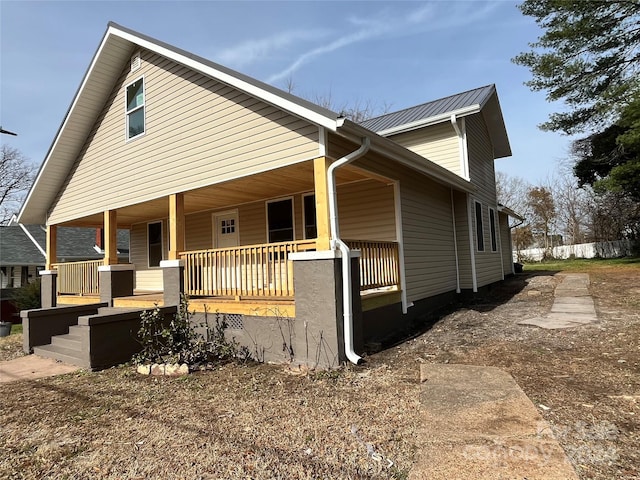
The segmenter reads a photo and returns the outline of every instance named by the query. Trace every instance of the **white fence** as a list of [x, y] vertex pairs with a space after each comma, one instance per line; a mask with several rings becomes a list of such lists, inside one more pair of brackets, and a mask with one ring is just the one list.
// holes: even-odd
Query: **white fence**
[[[560, 259], [566, 259], [572, 256], [579, 258], [592, 258], [596, 257], [607, 258], [613, 258], [631, 255], [632, 247], [632, 242], [628, 239], [615, 241], [558, 246], [552, 248], [552, 257]], [[518, 254], [522, 258], [538, 261], [542, 260], [544, 255], [545, 249], [541, 248], [533, 248], [513, 252], [513, 257], [514, 261], [518, 261]]]

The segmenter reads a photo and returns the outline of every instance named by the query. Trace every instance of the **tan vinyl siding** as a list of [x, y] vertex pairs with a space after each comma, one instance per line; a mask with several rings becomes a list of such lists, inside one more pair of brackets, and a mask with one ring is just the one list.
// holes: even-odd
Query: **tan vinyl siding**
[[[473, 200], [480, 202], [482, 206], [482, 210], [484, 241], [484, 252], [478, 251], [476, 246], [476, 264], [477, 282], [478, 288], [502, 279], [502, 266], [499, 247], [497, 252], [491, 252], [491, 245], [489, 208], [495, 209], [497, 216], [497, 207], [493, 148], [485, 125], [480, 114], [466, 117], [466, 127], [469, 157], [469, 169], [471, 182], [478, 188], [473, 196]], [[473, 223], [475, 228], [475, 207], [472, 202]]]
[[340, 228], [340, 234], [343, 239], [362, 240], [396, 241], [396, 234], [393, 185], [386, 185], [374, 180], [369, 180], [338, 186], [338, 204]]
[[460, 167], [460, 154], [459, 141], [454, 129], [450, 123], [439, 124], [387, 137], [397, 143], [438, 164], [459, 175], [462, 175]]
[[459, 271], [460, 277], [460, 285], [461, 289], [473, 289], [471, 261], [471, 253], [469, 243], [469, 227], [467, 194], [460, 192], [454, 192], [454, 200], [456, 227], [456, 233], [458, 248]]
[[417, 174], [412, 170], [387, 160], [374, 153], [370, 153], [363, 159], [356, 162], [358, 166], [393, 179], [400, 180], [400, 189], [404, 254], [406, 281], [405, 289], [408, 301], [415, 301], [443, 293], [456, 290], [455, 251], [453, 237], [453, 223], [449, 188]]
[[[362, 240], [396, 241], [393, 187], [374, 180], [367, 180], [338, 186], [338, 204], [341, 227], [342, 238]], [[266, 209], [266, 201], [259, 201], [237, 206], [238, 214], [238, 224], [240, 244], [247, 245], [267, 243]], [[193, 250], [213, 248], [212, 231], [212, 219], [216, 211], [211, 210], [185, 216], [185, 244], [187, 250]], [[302, 196], [306, 194], [298, 194], [292, 195], [294, 202], [295, 240], [303, 240]], [[279, 197], [274, 200], [288, 197]]]
[[[158, 267], [148, 267], [148, 260], [147, 231], [147, 223], [134, 224], [130, 231], [130, 259], [135, 268], [135, 289], [141, 291], [163, 291], [163, 284], [162, 269]], [[168, 252], [167, 221], [162, 219], [163, 239], [163, 259], [168, 258]]]
[[[185, 191], [316, 157], [318, 153], [318, 130], [316, 126], [155, 54], [142, 50], [142, 67], [131, 74], [127, 65], [112, 92], [53, 207], [49, 222], [56, 223], [165, 196], [169, 193]], [[125, 142], [125, 86], [144, 75], [146, 134]]]
[[185, 250], [199, 250], [212, 248], [213, 242], [213, 235], [212, 214], [209, 210], [208, 212], [201, 212], [185, 216]]
[[502, 213], [498, 213], [499, 222], [500, 240], [501, 244], [503, 263], [503, 272], [505, 276], [513, 273], [513, 259], [512, 252], [511, 231], [509, 227], [509, 217]]
[[266, 222], [266, 208], [264, 200], [239, 206], [239, 227], [240, 241], [241, 245], [247, 245], [267, 243]]
[[[266, 201], [263, 200], [228, 208], [223, 211], [238, 209], [238, 228], [240, 245], [267, 244]], [[186, 238], [185, 242], [187, 250], [209, 249], [213, 247], [212, 219], [217, 210], [210, 210], [186, 216], [185, 221]], [[303, 238], [301, 194], [292, 195], [294, 203], [295, 239], [299, 240]], [[275, 200], [286, 197], [273, 198]]]

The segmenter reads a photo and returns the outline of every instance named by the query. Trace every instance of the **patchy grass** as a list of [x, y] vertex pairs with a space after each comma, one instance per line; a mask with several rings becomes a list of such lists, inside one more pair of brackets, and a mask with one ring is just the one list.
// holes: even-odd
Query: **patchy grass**
[[0, 337], [0, 361], [10, 360], [24, 355], [23, 348], [23, 328], [22, 324], [13, 324], [11, 328], [11, 334], [6, 337]]
[[[296, 478], [399, 478], [410, 469], [415, 449], [415, 431], [419, 423], [417, 379], [396, 378], [385, 365], [367, 369], [346, 368], [333, 376], [306, 374], [268, 365], [226, 365], [218, 369], [178, 378], [158, 378], [138, 375], [128, 366], [95, 373], [83, 373], [43, 380], [1, 385], [0, 392], [4, 405], [2, 437], [0, 441], [0, 478], [6, 478]], [[370, 450], [392, 461], [393, 465], [372, 456]]]
[[640, 269], [640, 257], [622, 257], [624, 258], [606, 259], [578, 259], [556, 260], [551, 260], [540, 262], [526, 263], [524, 266], [524, 271], [590, 271], [603, 268], [626, 267]]
[[559, 276], [540, 271], [516, 276], [474, 302], [461, 305], [440, 318], [430, 329], [402, 344], [366, 358], [367, 364], [324, 373], [296, 371], [273, 365], [230, 365], [180, 378], [140, 377], [128, 365], [96, 373], [81, 372], [58, 377], [0, 385], [4, 413], [0, 429], [0, 478], [88, 478], [317, 479], [407, 479], [420, 441], [417, 437], [423, 418], [419, 401], [418, 367], [420, 362], [492, 365], [510, 372], [535, 405], [544, 404], [551, 409], [540, 412], [550, 423], [581, 479], [640, 478], [640, 315], [640, 269], [637, 264], [611, 265], [590, 267], [591, 287], [600, 321], [594, 325], [553, 332], [515, 323], [520, 319], [548, 313]]

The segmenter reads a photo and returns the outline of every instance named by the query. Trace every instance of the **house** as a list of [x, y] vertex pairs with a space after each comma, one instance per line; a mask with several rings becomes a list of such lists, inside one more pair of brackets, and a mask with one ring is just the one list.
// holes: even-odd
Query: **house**
[[[46, 249], [46, 228], [41, 225], [25, 225], [16, 223], [13, 219], [8, 225], [0, 226], [0, 286], [2, 307], [0, 319], [14, 319], [15, 307], [11, 302], [12, 295], [11, 289], [18, 288], [34, 282], [38, 277], [38, 273], [45, 268]], [[99, 262], [103, 257], [103, 253], [100, 249], [101, 241], [100, 230], [83, 228], [68, 227], [62, 228], [58, 231], [59, 243], [56, 261], [60, 263], [93, 260]], [[128, 231], [122, 229], [118, 234], [118, 254], [120, 261], [128, 262]]]
[[[393, 335], [432, 308], [464, 291], [478, 292], [512, 273], [508, 212], [496, 203], [493, 159], [511, 155], [495, 85], [486, 86], [356, 124], [338, 114], [249, 77], [111, 22], [20, 211], [19, 221], [47, 225], [47, 264], [43, 274], [43, 310], [22, 313], [26, 321], [25, 348], [96, 369], [123, 360], [137, 347], [133, 338], [141, 309], [160, 305], [169, 314], [186, 292], [198, 320], [214, 313], [225, 317], [230, 333], [260, 360], [285, 360], [312, 365], [331, 366], [347, 360], [358, 363], [364, 343]], [[58, 263], [54, 269], [59, 229], [68, 226], [103, 228], [105, 242], [102, 266]], [[100, 285], [96, 297], [70, 292], [56, 296], [61, 281], [82, 288], [83, 279], [98, 274]], [[117, 261], [115, 229], [130, 230], [130, 264]], [[60, 346], [72, 335], [78, 350]]]

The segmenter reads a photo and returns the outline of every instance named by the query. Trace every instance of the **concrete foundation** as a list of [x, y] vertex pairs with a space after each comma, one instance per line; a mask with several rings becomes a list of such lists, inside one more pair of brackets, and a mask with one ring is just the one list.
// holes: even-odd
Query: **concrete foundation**
[[184, 262], [181, 260], [169, 260], [167, 261], [162, 261], [160, 264], [163, 270], [163, 300], [165, 306], [172, 305], [180, 305], [181, 296], [184, 291]]
[[47, 308], [56, 307], [57, 303], [57, 278], [58, 272], [55, 270], [44, 270], [39, 272], [41, 276], [41, 308]]
[[436, 311], [454, 303], [458, 299], [455, 290], [413, 302], [413, 306], [409, 307], [406, 314], [402, 313], [402, 303], [393, 304], [367, 311], [363, 313], [363, 323], [367, 326], [364, 330], [363, 340], [366, 345], [377, 344], [381, 346], [389, 345], [408, 337], [428, 321], [429, 317]]
[[[262, 362], [286, 362], [296, 365], [303, 365], [313, 368], [333, 368], [345, 361], [343, 329], [342, 276], [341, 260], [331, 252], [313, 252], [313, 255], [308, 255], [294, 261], [294, 282], [296, 310], [296, 318], [287, 317], [276, 311], [257, 311], [251, 315], [239, 315], [222, 312], [194, 315], [192, 320], [196, 324], [203, 324], [206, 320], [210, 326], [214, 325], [216, 315], [224, 319], [228, 325], [226, 335], [242, 346], [246, 347], [253, 358]], [[352, 272], [354, 349], [361, 354], [363, 344], [361, 307], [359, 291], [359, 277], [358, 258], [352, 258]], [[318, 258], [321, 253], [325, 258]]]

